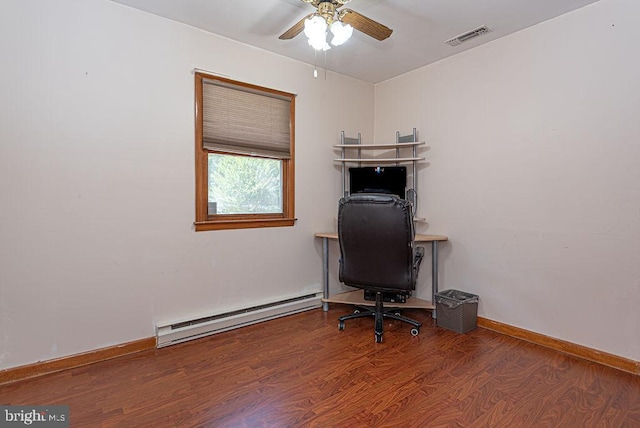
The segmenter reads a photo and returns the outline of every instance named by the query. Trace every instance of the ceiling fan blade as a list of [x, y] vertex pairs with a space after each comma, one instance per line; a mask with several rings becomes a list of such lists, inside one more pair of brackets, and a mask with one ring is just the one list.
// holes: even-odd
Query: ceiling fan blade
[[343, 9], [340, 13], [340, 18], [343, 22], [351, 25], [355, 29], [381, 41], [387, 38], [392, 34], [393, 30], [373, 20], [350, 9]]
[[279, 36], [279, 39], [284, 40], [292, 39], [293, 38], [299, 34], [304, 30], [304, 23], [306, 19], [313, 15], [314, 14], [309, 14], [303, 18], [289, 29]]

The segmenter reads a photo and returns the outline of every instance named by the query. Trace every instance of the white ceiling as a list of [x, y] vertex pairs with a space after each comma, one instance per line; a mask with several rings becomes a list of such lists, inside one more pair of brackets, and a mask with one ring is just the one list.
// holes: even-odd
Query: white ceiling
[[[332, 48], [326, 53], [317, 53], [317, 66], [372, 83], [377, 83], [544, 21], [599, 0], [353, 0], [343, 8], [350, 8], [393, 29], [393, 34], [385, 41], [378, 41], [355, 30], [353, 37], [342, 46]], [[316, 60], [314, 51], [307, 43], [303, 33], [291, 40], [279, 40], [278, 36], [308, 14], [314, 11], [314, 7], [299, 0], [111, 0], [202, 29], [234, 40], [311, 64]], [[483, 25], [487, 26], [493, 31], [455, 47], [449, 46], [444, 41]]]

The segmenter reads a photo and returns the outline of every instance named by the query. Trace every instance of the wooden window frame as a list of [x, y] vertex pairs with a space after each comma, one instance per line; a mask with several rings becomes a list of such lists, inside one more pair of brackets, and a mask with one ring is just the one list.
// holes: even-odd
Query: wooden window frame
[[[195, 76], [195, 215], [196, 219], [194, 223], [196, 231], [293, 226], [296, 220], [294, 207], [295, 187], [295, 150], [295, 95], [287, 93], [196, 71]], [[290, 99], [290, 159], [281, 159], [282, 165], [282, 213], [264, 214], [222, 214], [208, 215], [208, 153], [215, 153], [229, 155], [236, 155], [238, 154], [206, 150], [203, 146], [203, 79], [224, 82], [256, 91], [272, 94]]]

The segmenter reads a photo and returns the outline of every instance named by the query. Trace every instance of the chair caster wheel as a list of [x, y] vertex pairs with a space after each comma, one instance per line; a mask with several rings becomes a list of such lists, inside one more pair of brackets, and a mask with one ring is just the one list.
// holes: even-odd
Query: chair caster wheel
[[376, 332], [375, 337], [375, 342], [377, 343], [381, 343], [382, 341], [382, 334], [377, 334]]
[[344, 321], [339, 320], [338, 327], [340, 331], [344, 330], [345, 325]]
[[412, 336], [418, 336], [419, 334], [419, 329], [417, 328], [412, 328], [411, 331], [410, 330]]
[[353, 314], [359, 314], [360, 312], [360, 310], [358, 309], [354, 309]]

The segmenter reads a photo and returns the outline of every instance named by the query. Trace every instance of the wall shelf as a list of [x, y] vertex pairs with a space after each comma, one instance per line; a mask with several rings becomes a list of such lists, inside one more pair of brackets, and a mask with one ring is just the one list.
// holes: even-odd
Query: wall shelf
[[347, 162], [370, 163], [389, 163], [406, 162], [421, 161], [426, 159], [423, 157], [411, 157], [401, 158], [397, 157], [395, 158], [338, 158], [333, 160], [340, 162]]
[[[418, 184], [417, 175], [417, 166], [418, 162], [424, 161], [425, 157], [419, 156], [417, 150], [419, 146], [424, 146], [426, 142], [418, 140], [416, 128], [413, 128], [413, 133], [402, 136], [396, 131], [396, 143], [369, 144], [363, 144], [360, 133], [355, 137], [346, 137], [345, 132], [342, 130], [340, 143], [333, 146], [341, 151], [341, 157], [333, 160], [341, 164], [342, 174], [342, 190], [344, 198], [349, 195], [349, 186], [347, 170], [347, 164], [355, 164], [359, 165], [364, 164], [370, 165], [407, 164], [411, 165], [411, 181], [408, 185], [407, 193], [407, 199], [412, 202], [414, 211], [414, 216], [417, 212], [417, 188]], [[377, 151], [388, 151], [395, 150], [395, 156], [391, 157], [386, 156], [377, 158], [373, 157], [362, 157], [362, 152], [367, 152], [372, 155]], [[424, 221], [424, 219], [415, 219], [418, 221]]]
[[411, 147], [418, 146], [427, 144], [424, 142], [411, 141], [413, 142], [399, 143], [371, 144], [337, 144], [333, 147], [340, 148], [350, 148], [373, 149], [391, 149]]

